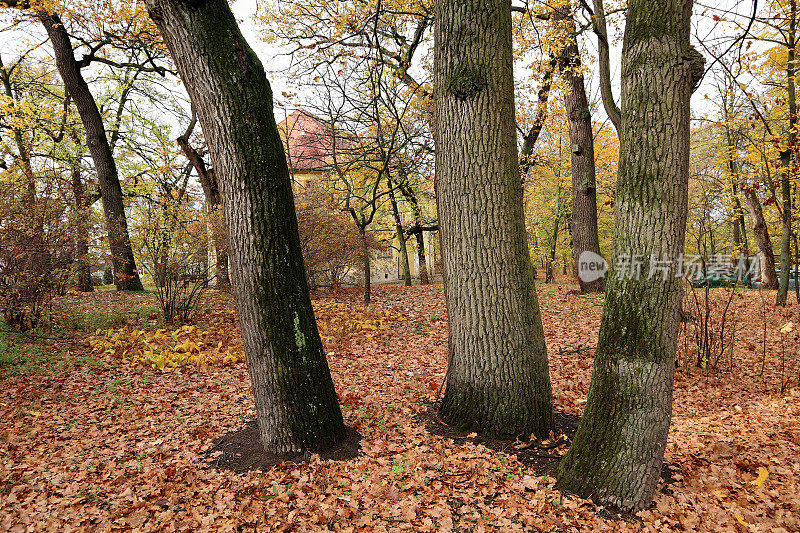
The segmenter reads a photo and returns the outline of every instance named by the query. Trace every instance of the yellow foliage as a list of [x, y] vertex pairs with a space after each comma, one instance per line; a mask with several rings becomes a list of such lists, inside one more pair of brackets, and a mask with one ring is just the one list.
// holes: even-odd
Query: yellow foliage
[[403, 314], [366, 307], [354, 307], [341, 303], [326, 301], [314, 301], [314, 308], [319, 330], [322, 340], [328, 342], [355, 334], [359, 334], [369, 338], [376, 336], [388, 330], [388, 324], [403, 319]]
[[106, 355], [125, 364], [140, 365], [161, 369], [167, 369], [184, 366], [208, 366], [216, 364], [229, 364], [244, 361], [244, 354], [239, 350], [224, 347], [223, 341], [219, 341], [215, 346], [211, 340], [209, 331], [199, 329], [193, 325], [185, 325], [173, 331], [162, 329], [150, 332], [128, 328], [98, 330], [89, 340], [93, 353]]

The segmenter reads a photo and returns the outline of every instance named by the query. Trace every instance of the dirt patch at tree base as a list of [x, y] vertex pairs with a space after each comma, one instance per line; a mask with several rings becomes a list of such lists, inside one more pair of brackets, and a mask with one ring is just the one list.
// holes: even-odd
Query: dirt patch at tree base
[[483, 445], [490, 449], [516, 456], [518, 461], [539, 475], [554, 475], [555, 468], [575, 435], [580, 417], [576, 415], [560, 412], [554, 412], [554, 425], [553, 438], [548, 440], [540, 441], [523, 442], [518, 440], [496, 439], [485, 437], [461, 430], [446, 424], [438, 417], [438, 404], [429, 404], [426, 410], [418, 414], [414, 422], [424, 424], [429, 433], [454, 440], [456, 442], [470, 442]]
[[[287, 461], [305, 462], [311, 459], [312, 453], [284, 455], [277, 455], [266, 451], [261, 441], [257, 421], [254, 419], [249, 421], [244, 428], [230, 432], [216, 439], [210, 448], [202, 453], [202, 459], [210, 468], [231, 470], [237, 473], [242, 473], [255, 470], [265, 471], [274, 466]], [[363, 436], [352, 428], [346, 426], [343, 438], [334, 446], [318, 454], [322, 460], [346, 461], [353, 459], [359, 455], [361, 449], [360, 442]]]

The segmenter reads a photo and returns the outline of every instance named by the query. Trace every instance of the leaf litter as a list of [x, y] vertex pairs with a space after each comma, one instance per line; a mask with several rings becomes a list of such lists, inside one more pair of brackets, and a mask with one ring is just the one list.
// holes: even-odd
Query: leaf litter
[[[441, 285], [425, 287], [375, 287], [375, 303], [365, 307], [359, 290], [320, 291], [313, 299], [346, 423], [362, 436], [357, 457], [339, 461], [313, 456], [302, 462], [284, 462], [266, 469], [240, 472], [208, 466], [223, 453], [212, 448], [220, 438], [246, 430], [255, 416], [245, 363], [217, 357], [206, 364], [136, 364], [137, 345], [93, 351], [89, 336], [75, 330], [38, 346], [61, 354], [57, 364], [33, 366], [17, 373], [3, 368], [0, 431], [0, 530], [7, 531], [599, 531], [800, 531], [800, 397], [796, 380], [800, 370], [798, 330], [780, 332], [786, 323], [797, 320], [798, 307], [767, 308], [767, 337], [762, 339], [762, 309], [757, 292], [739, 293], [732, 303], [738, 329], [732, 352], [714, 369], [692, 367], [691, 341], [681, 340], [672, 425], [664, 461], [670, 466], [652, 508], [622, 520], [588, 501], [557, 491], [547, 469], [525, 460], [525, 452], [562, 455], [567, 446], [554, 434], [552, 442], [485, 442], [475, 436], [433, 431], [427, 421], [442, 384], [447, 358], [447, 322]], [[603, 298], [570, 294], [571, 286], [542, 285], [539, 290], [557, 411], [574, 422], [585, 407]], [[235, 354], [242, 344], [228, 296], [212, 295], [191, 325], [166, 345], [172, 353], [197, 355], [206, 350]], [[72, 308], [106, 306], [129, 309], [153, 304], [144, 295], [68, 295], [61, 305]], [[145, 340], [153, 335], [144, 318], [125, 323], [123, 337], [141, 329]]]

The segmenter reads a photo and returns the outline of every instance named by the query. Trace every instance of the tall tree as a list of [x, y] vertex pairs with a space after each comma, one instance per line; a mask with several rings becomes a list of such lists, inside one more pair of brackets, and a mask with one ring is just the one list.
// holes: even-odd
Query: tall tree
[[[663, 265], [676, 265], [684, 249], [688, 192], [690, 95], [703, 74], [704, 59], [689, 43], [692, 0], [630, 0], [622, 52], [622, 134], [615, 211], [615, 260], [606, 290], [606, 298], [587, 405], [572, 445], [558, 469], [560, 487], [628, 512], [649, 506], [658, 483], [671, 415], [673, 377], [682, 298], [682, 282], [673, 270], [662, 270]], [[629, 268], [641, 260], [643, 264], [639, 272]]]
[[81, 66], [75, 59], [71, 39], [58, 14], [42, 10], [37, 12], [37, 16], [43, 24], [53, 46], [56, 64], [65, 86], [80, 114], [86, 135], [86, 139], [94, 164], [100, 188], [117, 290], [144, 290], [137, 271], [129, 235], [121, 185], [116, 165], [105, 129], [102, 118], [94, 98], [82, 74]]
[[[559, 58], [561, 72], [569, 88], [563, 97], [568, 120], [571, 145], [572, 198], [571, 221], [574, 259], [576, 267], [585, 251], [600, 255], [597, 215], [597, 192], [594, 147], [591, 113], [586, 94], [572, 4], [569, 0], [555, 10], [553, 18], [561, 37], [565, 42]], [[600, 292], [604, 290], [605, 278], [588, 281], [579, 278], [580, 290], [585, 293]]]
[[252, 384], [261, 439], [267, 451], [282, 454], [318, 450], [333, 445], [343, 435], [344, 425], [311, 304], [301, 250], [289, 171], [273, 113], [272, 91], [261, 63], [243, 37], [226, 0], [147, 0], [148, 12], [160, 31], [195, 107], [207, 141], [220, 188], [230, 247], [231, 279], [242, 330], [246, 358]]
[[511, 0], [442, 0], [436, 3], [434, 60], [435, 96], [436, 185], [449, 324], [449, 365], [440, 414], [448, 423], [489, 434], [511, 436], [547, 435], [553, 426], [552, 397], [544, 338], [524, 222], [523, 197], [515, 135], [511, 17]]

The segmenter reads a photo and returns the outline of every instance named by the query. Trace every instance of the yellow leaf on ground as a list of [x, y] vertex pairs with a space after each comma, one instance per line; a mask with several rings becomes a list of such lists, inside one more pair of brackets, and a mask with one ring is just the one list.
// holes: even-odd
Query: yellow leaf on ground
[[757, 478], [754, 482], [755, 485], [759, 487], [762, 485], [767, 478], [769, 474], [768, 470], [764, 467], [760, 467], [759, 472]]

